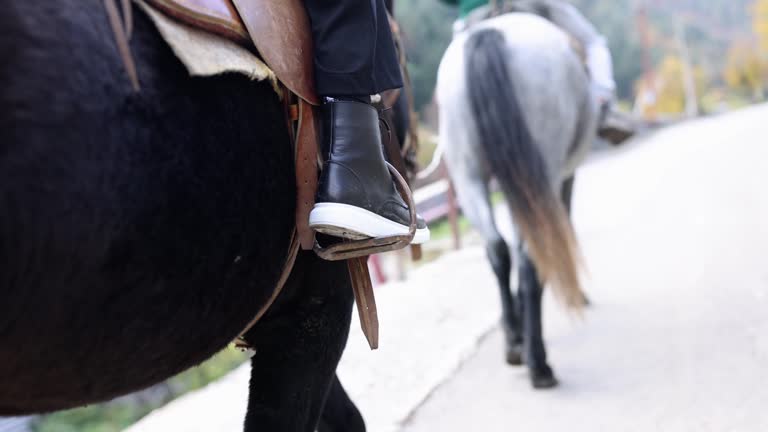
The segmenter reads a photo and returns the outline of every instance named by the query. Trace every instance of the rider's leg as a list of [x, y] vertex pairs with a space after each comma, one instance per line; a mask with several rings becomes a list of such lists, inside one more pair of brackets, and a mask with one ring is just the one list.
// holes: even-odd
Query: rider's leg
[[599, 105], [609, 104], [613, 101], [616, 88], [613, 72], [613, 66], [612, 57], [606, 41], [603, 37], [598, 37], [589, 44], [586, 48], [587, 65], [590, 72], [592, 82]]
[[[321, 232], [347, 238], [379, 237], [407, 233], [410, 219], [408, 209], [396, 190], [384, 160], [377, 112], [370, 104], [370, 95], [402, 86], [402, 78], [383, 0], [305, 0], [313, 31], [315, 50], [315, 76], [319, 95], [324, 98], [323, 113], [323, 152], [326, 160], [320, 181], [317, 202], [310, 216], [310, 226]], [[418, 228], [414, 243], [422, 243], [430, 237], [425, 222], [419, 218]]]

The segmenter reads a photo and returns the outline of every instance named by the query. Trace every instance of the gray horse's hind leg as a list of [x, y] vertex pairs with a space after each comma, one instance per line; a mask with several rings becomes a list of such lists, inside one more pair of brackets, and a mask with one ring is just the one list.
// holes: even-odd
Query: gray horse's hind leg
[[[523, 340], [517, 304], [511, 290], [510, 280], [512, 260], [509, 248], [496, 227], [488, 187], [479, 169], [479, 162], [466, 159], [459, 161], [446, 157], [456, 191], [457, 197], [464, 214], [473, 226], [481, 232], [486, 244], [486, 251], [497, 280], [500, 291], [502, 310], [502, 325], [505, 333], [506, 347], [506, 362], [512, 365], [522, 365], [522, 344]], [[474, 171], [477, 175], [467, 175]]]
[[525, 248], [521, 247], [519, 252], [519, 278], [518, 293], [522, 308], [522, 313], [524, 337], [524, 358], [529, 370], [531, 381], [534, 388], [548, 388], [556, 386], [558, 382], [551, 368], [547, 363], [547, 357], [543, 339], [542, 324], [542, 310], [541, 305], [543, 290], [537, 271]]
[[509, 248], [505, 241], [500, 237], [486, 245], [487, 253], [493, 269], [496, 275], [500, 290], [502, 310], [502, 324], [505, 336], [506, 346], [506, 362], [511, 365], [523, 365], [523, 338], [521, 327], [519, 312], [519, 308], [512, 294], [510, 283], [510, 279], [512, 260], [510, 255]]

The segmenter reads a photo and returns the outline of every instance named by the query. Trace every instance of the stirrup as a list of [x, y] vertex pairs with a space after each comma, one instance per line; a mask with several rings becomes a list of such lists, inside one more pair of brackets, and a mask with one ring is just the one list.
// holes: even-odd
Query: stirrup
[[336, 261], [369, 256], [370, 255], [393, 251], [402, 249], [411, 244], [417, 229], [417, 215], [415, 202], [408, 184], [402, 176], [389, 162], [385, 162], [392, 176], [396, 181], [398, 191], [407, 204], [409, 209], [410, 222], [408, 234], [380, 237], [361, 240], [346, 240], [328, 247], [322, 247], [316, 239], [313, 251], [321, 258], [330, 261]]

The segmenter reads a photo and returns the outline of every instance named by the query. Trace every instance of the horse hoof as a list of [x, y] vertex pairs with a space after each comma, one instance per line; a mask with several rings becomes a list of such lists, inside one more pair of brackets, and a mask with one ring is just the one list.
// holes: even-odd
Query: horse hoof
[[537, 372], [531, 372], [531, 379], [532, 385], [534, 389], [546, 389], [555, 387], [559, 384], [552, 371], [547, 368], [547, 371]]
[[513, 366], [520, 366], [524, 364], [522, 353], [522, 347], [513, 347], [507, 349], [506, 354], [506, 364]]

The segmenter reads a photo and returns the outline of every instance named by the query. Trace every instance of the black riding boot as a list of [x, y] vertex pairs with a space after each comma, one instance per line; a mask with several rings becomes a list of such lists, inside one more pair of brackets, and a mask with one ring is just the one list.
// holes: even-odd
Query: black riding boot
[[[326, 159], [320, 179], [316, 203], [310, 215], [310, 227], [321, 233], [349, 239], [359, 239], [407, 234], [409, 230], [410, 220], [408, 208], [396, 189], [384, 159], [380, 133], [378, 111], [368, 104], [360, 102], [331, 100], [323, 105], [323, 152]], [[429, 240], [429, 231], [423, 219], [418, 216], [417, 231], [412, 243], [419, 244]]]

